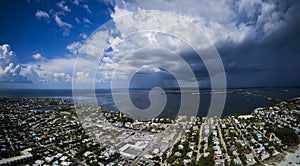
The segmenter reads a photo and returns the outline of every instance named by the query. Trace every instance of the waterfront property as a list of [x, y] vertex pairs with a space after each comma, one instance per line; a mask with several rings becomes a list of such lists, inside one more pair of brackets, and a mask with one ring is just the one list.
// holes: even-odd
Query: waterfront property
[[283, 101], [276, 105], [258, 108], [249, 115], [232, 115], [220, 119], [216, 117], [195, 117], [179, 116], [175, 118], [157, 118], [146, 121], [137, 121], [120, 112], [106, 111], [97, 106], [82, 105], [75, 110], [72, 102], [61, 99], [15, 98], [0, 98], [0, 109], [1, 128], [0, 137], [1, 147], [0, 154], [0, 165], [13, 165], [17, 164], [42, 165], [110, 165], [118, 164], [123, 165], [222, 165], [249, 165], [269, 163], [276, 165], [277, 161], [272, 160], [278, 156], [283, 156], [285, 152], [299, 144], [300, 124], [300, 98], [296, 98], [289, 101]]

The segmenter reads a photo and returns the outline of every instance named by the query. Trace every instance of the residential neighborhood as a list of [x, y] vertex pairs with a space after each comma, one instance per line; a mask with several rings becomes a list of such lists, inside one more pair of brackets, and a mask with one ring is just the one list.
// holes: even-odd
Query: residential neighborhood
[[[298, 150], [300, 130], [300, 98], [295, 98], [289, 101], [283, 101], [273, 106], [256, 108], [250, 115], [232, 115], [221, 118], [213, 117], [193, 117], [183, 116], [164, 118], [156, 118], [145, 121], [134, 120], [124, 113], [105, 110], [99, 106], [83, 105], [78, 106], [68, 100], [53, 98], [0, 98], [0, 111], [1, 127], [0, 140], [1, 144], [0, 151], [0, 165], [60, 165], [64, 166], [71, 165], [198, 165], [277, 165], [291, 149]], [[300, 164], [300, 158], [296, 161], [289, 161], [290, 165]]]

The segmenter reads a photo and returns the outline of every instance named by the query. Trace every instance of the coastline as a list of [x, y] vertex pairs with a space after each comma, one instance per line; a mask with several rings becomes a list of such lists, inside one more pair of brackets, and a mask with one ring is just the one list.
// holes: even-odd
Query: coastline
[[275, 165], [281, 166], [292, 165], [300, 165], [300, 145], [299, 143], [297, 149], [293, 152], [287, 152], [287, 153], [282, 161]]
[[[276, 125], [288, 125], [296, 127], [299, 132], [297, 121], [300, 107], [300, 98], [295, 98], [286, 102], [284, 101], [276, 105], [256, 109], [250, 114], [237, 116], [237, 115], [219, 119], [217, 117], [211, 118], [204, 117], [200, 118], [192, 118], [185, 122], [181, 120], [174, 124], [180, 124], [188, 127], [184, 129], [186, 136], [182, 137], [183, 142], [156, 141], [173, 134], [172, 140], [177, 140], [171, 130], [164, 130], [169, 126], [161, 122], [161, 119], [153, 119], [152, 123], [142, 122], [135, 122], [127, 118], [127, 120], [118, 112], [102, 110], [88, 106], [80, 111], [81, 115], [87, 117], [79, 126], [78, 118], [74, 118], [76, 113], [72, 104], [72, 101], [68, 101], [61, 98], [0, 98], [3, 110], [3, 117], [11, 118], [13, 125], [10, 123], [4, 124], [5, 133], [6, 137], [2, 137], [2, 141], [8, 142], [11, 146], [6, 147], [8, 152], [15, 147], [19, 147], [19, 142], [27, 142], [20, 137], [21, 141], [17, 142], [13, 142], [8, 138], [12, 138], [20, 132], [31, 133], [39, 131], [35, 136], [28, 134], [28, 138], [35, 139], [39, 138], [41, 141], [37, 144], [32, 143], [35, 148], [33, 148], [34, 153], [40, 149], [42, 144], [46, 145], [54, 141], [58, 142], [57, 147], [52, 150], [62, 154], [79, 163], [84, 162], [88, 164], [90, 162], [89, 157], [84, 155], [70, 157], [71, 152], [81, 149], [85, 152], [92, 151], [91, 147], [82, 147], [82, 143], [87, 138], [89, 134], [97, 134], [101, 144], [114, 144], [117, 142], [122, 142], [112, 149], [118, 149], [113, 152], [119, 155], [112, 155], [110, 160], [98, 160], [106, 163], [110, 161], [134, 163], [146, 160], [141, 157], [147, 154], [152, 156], [151, 161], [158, 163], [179, 161], [185, 156], [179, 155], [178, 149], [176, 150], [167, 151], [168, 148], [164, 148], [161, 155], [168, 154], [161, 162], [155, 159], [161, 154], [152, 154], [154, 150], [162, 146], [176, 148], [180, 145], [188, 150], [184, 152], [190, 156], [185, 162], [192, 162], [205, 163], [206, 161], [220, 163], [230, 163], [223, 160], [207, 157], [204, 156], [208, 151], [211, 156], [217, 157], [218, 148], [221, 152], [220, 142], [223, 142], [225, 149], [233, 147], [242, 151], [249, 151], [241, 157], [225, 151], [222, 155], [235, 157], [232, 162], [240, 161], [239, 164], [248, 165], [252, 165], [254, 160], [253, 154], [260, 154], [256, 157], [258, 164], [266, 165], [299, 165], [300, 145], [295, 146], [291, 146], [286, 150], [281, 144], [279, 148], [280, 154], [268, 150], [275, 146], [274, 144], [265, 144], [266, 141], [271, 143], [275, 141], [270, 141], [269, 136], [261, 132], [261, 130], [269, 131], [271, 125], [264, 125], [273, 122], [275, 117]], [[150, 136], [154, 133], [160, 133], [161, 129], [169, 132], [150, 139], [154, 143], [149, 144], [149, 140], [144, 144], [148, 144], [147, 151], [142, 147], [127, 153], [126, 148], [130, 146], [140, 146], [130, 142], [130, 140], [141, 141], [146, 139], [138, 132], [151, 131]], [[126, 140], [110, 135], [111, 131], [120, 132], [120, 135], [128, 133], [129, 128], [134, 134], [129, 134]], [[22, 128], [18, 131], [10, 130], [11, 126], [18, 126], [18, 117], [26, 120]], [[70, 142], [68, 139], [69, 131], [74, 131], [81, 134]], [[101, 116], [106, 120], [97, 121], [101, 125], [89, 126], [85, 126], [95, 122], [93, 118]], [[202, 149], [197, 155], [190, 153], [188, 148], [193, 148]], [[29, 163], [42, 161], [47, 162], [48, 160], [41, 154], [39, 160], [34, 161], [30, 159]], [[212, 146], [212, 142], [216, 142], [215, 149], [207, 149], [208, 145]], [[93, 157], [101, 156], [103, 151], [99, 150]], [[54, 110], [52, 111], [42, 111], [45, 106]], [[213, 139], [205, 141], [206, 136], [207, 138], [210, 132]], [[261, 146], [264, 150], [262, 154], [256, 146]], [[106, 122], [110, 122], [115, 128], [111, 126], [105, 127]], [[59, 131], [59, 133], [48, 132], [46, 136], [44, 131], [51, 131]], [[97, 144], [97, 141], [91, 139], [90, 144]], [[69, 128], [64, 127], [65, 131], [61, 132], [61, 126], [68, 126]], [[140, 149], [144, 149], [143, 155], [139, 155]], [[230, 141], [234, 137], [238, 138], [234, 142]], [[249, 130], [247, 126], [251, 126], [254, 130]], [[202, 155], [205, 157], [196, 159], [196, 157]], [[286, 135], [282, 130], [279, 135]], [[282, 121], [285, 119], [292, 119], [292, 121]], [[243, 148], [242, 143], [249, 146]], [[260, 129], [261, 123], [265, 127]], [[191, 137], [194, 135], [199, 135], [199, 137]], [[249, 140], [254, 137], [256, 141]], [[106, 149], [108, 154], [111, 149]], [[248, 132], [248, 139], [246, 134], [241, 134]], [[55, 157], [54, 153], [49, 157]], [[208, 131], [202, 130], [206, 127]], [[218, 128], [213, 127], [218, 124]], [[69, 150], [64, 148], [69, 146]], [[82, 133], [85, 129], [89, 130]], [[47, 163], [51, 164], [52, 160]], [[84, 126], [89, 128], [81, 128]], [[200, 144], [204, 141], [204, 145]], [[273, 153], [273, 157], [269, 158]]]
[[296, 165], [300, 165], [300, 143], [299, 145], [298, 143], [297, 148], [293, 147], [290, 147], [288, 150], [281, 153], [277, 155], [265, 160], [263, 163], [267, 166], [279, 166]]

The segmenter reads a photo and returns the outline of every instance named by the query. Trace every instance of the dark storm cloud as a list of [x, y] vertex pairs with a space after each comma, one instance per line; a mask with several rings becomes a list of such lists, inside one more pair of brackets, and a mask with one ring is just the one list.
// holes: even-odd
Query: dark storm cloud
[[242, 64], [234, 63], [235, 62], [228, 64], [226, 67], [226, 73], [229, 74], [233, 74], [247, 72], [261, 72], [266, 70], [266, 69], [263, 65], [257, 64]]
[[145, 69], [137, 72], [132, 78], [130, 82], [130, 87], [148, 88], [149, 89], [156, 87], [170, 88], [171, 87], [178, 87], [178, 84], [175, 78], [169, 73], [163, 70], [158, 71], [148, 70], [150, 69]]
[[[300, 3], [294, 1], [290, 9], [286, 14], [286, 19], [285, 17], [286, 24], [275, 32], [268, 36], [260, 40], [255, 38], [252, 40], [246, 40], [245, 42], [237, 44], [228, 44], [218, 48], [218, 50], [222, 58], [228, 78], [227, 78], [229, 87], [236, 86], [240, 87], [245, 86], [265, 86], [278, 87], [291, 86], [295, 87], [300, 85], [300, 12]], [[292, 2], [287, 2], [286, 6]], [[240, 80], [250, 80], [247, 82]]]
[[[132, 12], [140, 10], [157, 10], [173, 12], [180, 15], [193, 22], [212, 42], [216, 47], [222, 60], [227, 78], [228, 87], [294, 87], [300, 85], [300, 53], [299, 49], [300, 39], [300, 1], [293, 0], [285, 1], [278, 0], [272, 1], [267, 0], [261, 1], [253, 1], [249, 0], [237, 1], [211, 1], [208, 3], [204, 1], [190, 1], [183, 4], [180, 0], [164, 1], [152, 0], [154, 1], [143, 1], [143, 3], [138, 3], [141, 1], [132, 1], [121, 3], [112, 3], [115, 7], [115, 15], [113, 15], [113, 19], [127, 12]], [[173, 48], [168, 46], [174, 44], [177, 52], [190, 66], [197, 78], [198, 82], [208, 81], [211, 77], [218, 76], [222, 70], [217, 66], [217, 60], [205, 55], [205, 59], [201, 59], [202, 55], [197, 55], [193, 48], [189, 48], [175, 42], [166, 40], [158, 35], [153, 34], [147, 36], [145, 41], [149, 41], [159, 43], [159, 46], [166, 48]], [[129, 61], [128, 65], [137, 66], [142, 62], [148, 62], [154, 66], [161, 63], [178, 73], [183, 80], [191, 82], [196, 80], [185, 77], [183, 70], [182, 63], [169, 59], [164, 54], [149, 50], [136, 58]], [[123, 50], [128, 48], [132, 49], [137, 45], [146, 43], [137, 36], [127, 42]], [[146, 71], [138, 74], [141, 78], [145, 75], [161, 75], [157, 72]], [[207, 69], [216, 66], [214, 71], [209, 74]], [[154, 78], [168, 80], [167, 75]], [[197, 36], [187, 36], [192, 39], [197, 38]], [[181, 24], [173, 27], [176, 28], [181, 28]], [[163, 22], [158, 25], [164, 26]]]

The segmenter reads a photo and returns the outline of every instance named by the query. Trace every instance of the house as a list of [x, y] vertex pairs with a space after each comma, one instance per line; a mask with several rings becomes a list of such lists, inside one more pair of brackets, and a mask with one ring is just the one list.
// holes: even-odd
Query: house
[[193, 153], [193, 151], [191, 151], [186, 154], [190, 159], [192, 157]]
[[180, 157], [182, 154], [179, 152], [175, 152], [175, 156], [178, 157]]
[[49, 163], [52, 162], [53, 158], [54, 157], [45, 157], [45, 161]]
[[242, 165], [242, 162], [240, 158], [238, 157], [234, 159], [234, 164], [238, 165]]
[[269, 153], [265, 152], [263, 152], [261, 156], [261, 160], [264, 160], [270, 157]]
[[87, 157], [91, 155], [93, 153], [89, 151], [86, 151], [84, 154], [85, 157]]
[[61, 166], [68, 166], [72, 164], [72, 162], [68, 162], [64, 161], [61, 163]]
[[157, 148], [155, 149], [154, 149], [152, 153], [153, 155], [157, 155], [159, 153], [159, 149]]
[[224, 129], [226, 128], [226, 124], [223, 123], [221, 126], [223, 130]]
[[179, 146], [178, 144], [178, 149], [181, 150], [185, 147], [184, 146], [180, 144]]
[[35, 164], [40, 165], [41, 165], [45, 162], [42, 160], [37, 160], [36, 159]]
[[235, 156], [238, 156], [240, 154], [235, 150], [231, 153]]
[[215, 129], [212, 133], [212, 135], [216, 137], [217, 135], [217, 131]]
[[259, 146], [261, 147], [256, 148], [256, 150], [259, 154], [260, 153], [265, 150], [265, 147], [262, 145]]
[[62, 156], [60, 159], [61, 161], [65, 161], [68, 157], [66, 156]]
[[252, 153], [248, 153], [250, 154], [245, 154], [247, 162], [247, 164], [252, 165], [256, 163], [256, 162]]
[[184, 165], [186, 165], [190, 163], [191, 161], [191, 159], [184, 159], [183, 161]]

